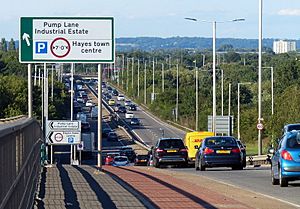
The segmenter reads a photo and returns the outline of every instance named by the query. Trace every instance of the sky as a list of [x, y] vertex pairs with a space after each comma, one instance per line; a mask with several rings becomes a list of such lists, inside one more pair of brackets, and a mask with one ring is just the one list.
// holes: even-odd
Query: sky
[[[229, 21], [238, 18], [245, 18], [245, 22], [229, 22], [217, 24], [217, 37], [228, 38], [258, 38], [258, 12], [259, 0], [155, 0], [69, 0], [1, 0], [0, 37], [19, 39], [19, 18], [23, 16], [33, 17], [36, 16], [52, 16], [56, 17], [67, 16], [112, 16], [115, 20], [115, 37], [172, 37], [176, 36], [185, 37], [212, 37], [212, 23], [202, 22], [202, 20], [211, 21]], [[300, 0], [263, 0], [263, 38], [300, 39]], [[184, 20], [185, 17], [197, 18], [199, 21], [195, 22]]]

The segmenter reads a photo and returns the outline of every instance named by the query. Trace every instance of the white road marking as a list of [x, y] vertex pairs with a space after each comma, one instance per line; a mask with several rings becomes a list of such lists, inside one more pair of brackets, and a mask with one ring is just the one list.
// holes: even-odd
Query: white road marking
[[280, 202], [288, 204], [295, 207], [300, 208], [300, 205], [286, 201], [286, 200], [279, 199], [279, 198], [268, 195], [258, 192], [244, 188], [236, 185], [225, 182], [212, 178], [206, 176], [204, 177], [219, 183], [222, 184], [236, 188], [241, 189], [248, 191], [249, 191], [255, 194], [264, 196], [265, 197], [280, 201]]

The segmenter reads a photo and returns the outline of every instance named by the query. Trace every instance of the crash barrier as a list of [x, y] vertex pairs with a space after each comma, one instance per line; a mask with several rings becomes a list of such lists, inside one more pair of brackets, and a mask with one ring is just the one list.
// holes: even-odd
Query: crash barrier
[[18, 115], [20, 116], [16, 116], [8, 118], [0, 119], [0, 124], [8, 123], [9, 122], [13, 122], [17, 120], [23, 119], [27, 116], [23, 115]]
[[246, 161], [247, 161], [247, 165], [251, 165], [258, 166], [266, 164], [271, 164], [271, 156], [269, 155], [261, 155], [259, 156], [247, 156]]
[[26, 118], [26, 119], [13, 123], [0, 130], [0, 209], [10, 209], [21, 208], [28, 209], [33, 207], [35, 193], [41, 166], [40, 162], [42, 139], [41, 125], [34, 119], [30, 119]]

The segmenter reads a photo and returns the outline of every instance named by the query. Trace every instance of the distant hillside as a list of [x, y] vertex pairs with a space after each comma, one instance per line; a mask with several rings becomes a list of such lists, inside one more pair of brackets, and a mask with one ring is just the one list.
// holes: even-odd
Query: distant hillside
[[[157, 50], [180, 49], [190, 49], [207, 50], [211, 50], [212, 46], [212, 38], [192, 37], [172, 37], [168, 38], [150, 37], [137, 37], [133, 38], [116, 38], [116, 47], [117, 51], [126, 51], [139, 50], [150, 51]], [[216, 41], [216, 48], [219, 49], [223, 46], [227, 45], [231, 45], [234, 49], [239, 51], [243, 50], [248, 51], [253, 51], [257, 50], [258, 46], [258, 39], [245, 39], [223, 38], [218, 38]], [[278, 39], [263, 39], [263, 46], [272, 49], [273, 47], [273, 41]], [[296, 40], [296, 45], [300, 48], [300, 40]], [[19, 46], [19, 41], [16, 41], [16, 48], [20, 47]]]
[[[168, 38], [150, 37], [138, 37], [134, 38], [116, 38], [117, 46], [117, 51], [125, 51], [136, 50], [136, 49], [148, 51], [154, 50], [165, 49], [196, 49], [203, 50], [208, 49], [208, 50], [212, 48], [212, 38], [190, 37], [172, 37]], [[255, 50], [258, 48], [258, 39], [244, 39], [222, 38], [218, 38], [216, 41], [216, 45], [217, 49], [225, 45], [231, 45], [234, 49]], [[263, 46], [268, 48], [272, 48], [274, 39], [263, 39]], [[298, 40], [296, 45], [300, 46], [300, 40]]]

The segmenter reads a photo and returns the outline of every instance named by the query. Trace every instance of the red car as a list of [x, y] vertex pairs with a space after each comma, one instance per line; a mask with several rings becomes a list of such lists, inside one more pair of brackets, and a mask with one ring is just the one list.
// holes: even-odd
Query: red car
[[109, 155], [105, 158], [105, 165], [112, 165], [114, 159], [115, 158]]

